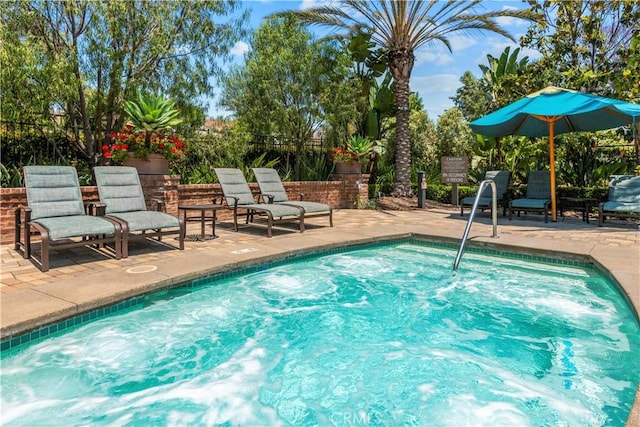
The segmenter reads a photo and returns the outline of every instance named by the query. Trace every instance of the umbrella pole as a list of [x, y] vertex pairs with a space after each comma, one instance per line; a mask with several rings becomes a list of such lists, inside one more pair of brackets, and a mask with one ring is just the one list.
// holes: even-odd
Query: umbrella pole
[[555, 158], [554, 135], [554, 126], [555, 120], [548, 120], [549, 128], [549, 139], [550, 161], [550, 175], [551, 197], [551, 206], [552, 222], [557, 222], [556, 197], [555, 167]]

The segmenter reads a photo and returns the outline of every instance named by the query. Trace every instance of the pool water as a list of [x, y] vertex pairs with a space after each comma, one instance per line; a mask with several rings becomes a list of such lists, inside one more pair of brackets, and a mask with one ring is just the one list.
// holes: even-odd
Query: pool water
[[637, 360], [640, 343], [640, 325], [616, 287], [590, 267], [551, 265], [466, 252], [458, 272], [450, 271], [455, 252], [410, 241], [308, 258], [191, 289], [175, 290], [149, 297], [146, 307], [106, 317], [3, 355], [1, 369], [1, 424], [6, 425], [386, 425], [473, 426], [521, 425], [624, 426], [640, 377]]

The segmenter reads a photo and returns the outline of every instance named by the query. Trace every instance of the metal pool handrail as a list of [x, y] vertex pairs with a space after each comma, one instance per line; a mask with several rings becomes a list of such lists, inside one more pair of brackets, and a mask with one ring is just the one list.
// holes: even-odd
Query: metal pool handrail
[[479, 202], [481, 194], [486, 186], [490, 185], [492, 193], [492, 209], [493, 238], [497, 238], [497, 194], [496, 185], [493, 180], [485, 180], [480, 183], [478, 191], [471, 210], [470, 214], [461, 242], [460, 246], [453, 265], [453, 270], [456, 271], [460, 262], [468, 236]]

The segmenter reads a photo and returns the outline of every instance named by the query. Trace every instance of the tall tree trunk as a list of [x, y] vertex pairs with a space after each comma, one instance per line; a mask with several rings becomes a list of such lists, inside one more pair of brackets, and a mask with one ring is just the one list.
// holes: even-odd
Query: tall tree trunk
[[389, 54], [389, 64], [395, 83], [395, 87], [394, 91], [396, 104], [396, 140], [395, 163], [395, 183], [392, 195], [399, 197], [408, 197], [412, 196], [410, 177], [411, 158], [410, 157], [411, 149], [409, 125], [409, 115], [410, 111], [409, 100], [409, 82], [411, 73], [415, 58], [412, 52], [404, 49], [394, 51]]

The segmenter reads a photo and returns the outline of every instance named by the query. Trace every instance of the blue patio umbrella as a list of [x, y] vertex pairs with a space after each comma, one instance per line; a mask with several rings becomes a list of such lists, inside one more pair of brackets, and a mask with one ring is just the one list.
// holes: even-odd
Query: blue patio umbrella
[[470, 123], [473, 131], [484, 136], [497, 137], [512, 135], [536, 137], [549, 136], [552, 220], [556, 222], [555, 170], [554, 135], [560, 133], [604, 130], [632, 124], [635, 133], [636, 124], [640, 121], [640, 105], [572, 90], [549, 86]]

